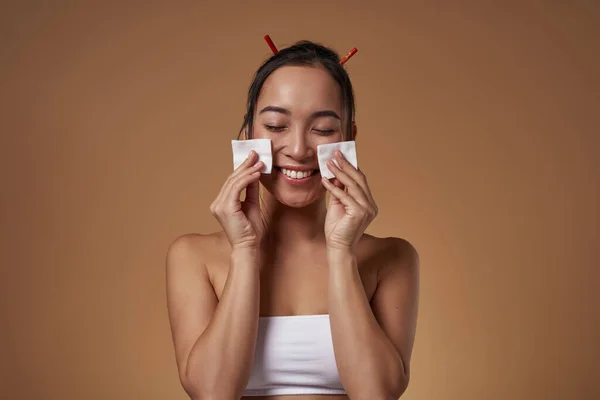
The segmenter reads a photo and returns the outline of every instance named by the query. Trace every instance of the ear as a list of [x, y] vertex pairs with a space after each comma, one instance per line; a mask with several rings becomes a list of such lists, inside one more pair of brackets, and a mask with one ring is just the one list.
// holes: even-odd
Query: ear
[[248, 138], [248, 131], [247, 127], [248, 126], [244, 127], [240, 133], [239, 138], [241, 140], [247, 140]]
[[243, 119], [244, 123], [244, 125], [242, 129], [239, 134], [239, 140], [248, 140], [248, 118], [247, 120], [248, 114], [245, 114]]

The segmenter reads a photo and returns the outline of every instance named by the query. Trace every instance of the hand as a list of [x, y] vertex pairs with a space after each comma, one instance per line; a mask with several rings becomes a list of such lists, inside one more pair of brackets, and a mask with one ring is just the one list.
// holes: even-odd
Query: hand
[[[262, 223], [259, 202], [259, 188], [260, 170], [264, 167], [264, 163], [258, 160], [258, 154], [252, 150], [248, 157], [228, 178], [222, 187], [220, 192], [209, 208], [211, 212], [221, 225], [232, 247], [249, 247], [258, 248], [266, 229]], [[240, 194], [246, 188], [245, 200], [240, 202]]]
[[345, 249], [351, 249], [359, 240], [367, 227], [378, 214], [378, 208], [370, 192], [365, 175], [345, 159], [340, 151], [337, 151], [334, 156], [340, 167], [339, 169], [331, 159], [328, 163], [328, 167], [335, 177], [335, 182], [330, 182], [327, 178], [322, 178], [323, 184], [332, 195], [325, 221], [325, 234], [328, 248]]

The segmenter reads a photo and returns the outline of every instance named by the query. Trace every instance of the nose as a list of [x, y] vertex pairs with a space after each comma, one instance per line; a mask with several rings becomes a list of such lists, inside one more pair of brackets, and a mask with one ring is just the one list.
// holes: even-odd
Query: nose
[[312, 145], [310, 141], [309, 135], [301, 128], [297, 128], [289, 132], [287, 136], [286, 141], [283, 153], [297, 161], [301, 161], [314, 156], [314, 150]]

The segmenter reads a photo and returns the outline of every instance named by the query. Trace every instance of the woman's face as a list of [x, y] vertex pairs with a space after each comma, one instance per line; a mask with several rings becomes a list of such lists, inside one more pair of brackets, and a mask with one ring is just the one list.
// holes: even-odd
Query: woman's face
[[273, 154], [273, 169], [271, 175], [262, 175], [261, 182], [265, 187], [279, 202], [292, 207], [302, 207], [311, 203], [325, 194], [319, 171], [316, 146], [327, 143], [342, 141], [342, 100], [339, 85], [322, 67], [286, 66], [278, 69], [269, 76], [263, 86], [257, 104], [253, 130], [254, 138], [267, 138], [272, 140]]

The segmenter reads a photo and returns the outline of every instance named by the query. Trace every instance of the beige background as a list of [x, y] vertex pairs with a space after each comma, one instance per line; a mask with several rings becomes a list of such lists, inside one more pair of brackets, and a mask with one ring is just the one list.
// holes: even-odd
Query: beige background
[[218, 230], [207, 209], [231, 168], [230, 139], [235, 138], [243, 117], [246, 91], [256, 67], [270, 54], [262, 35], [269, 33], [279, 47], [304, 38], [322, 41], [344, 54], [355, 45], [360, 51], [347, 65], [357, 94], [360, 164], [368, 177], [382, 212], [368, 232], [405, 237], [419, 249], [422, 261], [421, 309], [408, 400], [600, 399], [598, 265], [600, 171], [599, 108], [600, 7], [596, 1], [547, 1], [531, 2], [356, 2], [352, 1], [211, 3], [85, 2], [3, 2], [0, 13], [1, 139], [1, 242], [0, 397], [7, 399], [186, 399], [178, 383], [165, 305], [164, 254], [171, 240], [184, 232]]

